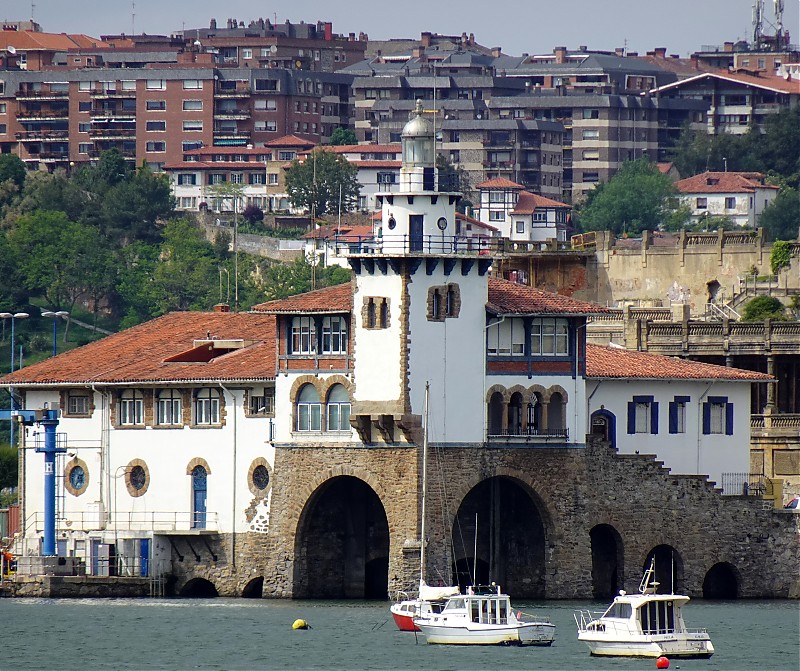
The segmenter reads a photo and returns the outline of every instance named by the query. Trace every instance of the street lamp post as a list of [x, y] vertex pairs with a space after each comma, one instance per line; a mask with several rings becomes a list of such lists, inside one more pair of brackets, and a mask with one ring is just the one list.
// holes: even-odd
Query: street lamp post
[[[15, 320], [28, 318], [30, 315], [24, 312], [11, 313], [7, 312], [1, 312], [0, 319], [11, 319], [11, 341], [10, 372], [13, 373], [15, 366]], [[15, 408], [14, 393], [13, 387], [9, 387], [10, 399], [10, 408], [12, 416], [10, 423], [10, 446], [14, 447], [14, 412]], [[20, 362], [21, 364], [21, 355]]]
[[67, 311], [44, 311], [40, 314], [43, 317], [53, 318], [53, 356], [55, 357], [57, 354], [57, 324], [58, 318], [63, 317], [67, 317], [70, 313]]

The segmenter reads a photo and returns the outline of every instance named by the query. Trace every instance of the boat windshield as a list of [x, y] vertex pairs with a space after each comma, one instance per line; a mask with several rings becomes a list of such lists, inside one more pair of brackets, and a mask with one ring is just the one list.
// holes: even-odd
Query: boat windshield
[[609, 608], [603, 616], [604, 617], [612, 618], [629, 619], [632, 613], [632, 607], [630, 603], [626, 603], [614, 602]]
[[445, 610], [464, 609], [466, 607], [465, 598], [452, 598], [448, 600]]

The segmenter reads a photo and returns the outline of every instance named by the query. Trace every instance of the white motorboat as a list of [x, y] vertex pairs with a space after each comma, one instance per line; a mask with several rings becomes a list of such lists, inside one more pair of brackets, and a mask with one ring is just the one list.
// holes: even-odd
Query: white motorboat
[[689, 630], [685, 625], [682, 608], [690, 600], [688, 596], [656, 593], [659, 582], [655, 582], [655, 567], [654, 559], [642, 580], [639, 594], [628, 594], [622, 589], [604, 613], [592, 613], [588, 611], [579, 611], [574, 615], [578, 630], [578, 640], [586, 643], [592, 655], [603, 656], [690, 658], [709, 658], [715, 651], [706, 629]]
[[467, 594], [450, 597], [441, 613], [432, 613], [427, 616], [414, 619], [414, 623], [420, 630], [429, 644], [482, 645], [527, 645], [550, 646], [554, 640], [555, 626], [548, 619], [513, 612], [508, 594], [502, 594], [499, 586], [493, 585], [488, 588], [468, 588]]

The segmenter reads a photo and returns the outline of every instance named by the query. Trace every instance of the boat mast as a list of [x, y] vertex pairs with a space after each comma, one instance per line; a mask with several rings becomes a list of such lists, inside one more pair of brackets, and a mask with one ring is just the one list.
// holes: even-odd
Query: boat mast
[[421, 533], [420, 560], [420, 589], [424, 582], [425, 560], [426, 532], [426, 500], [427, 478], [428, 427], [429, 382], [426, 381], [425, 389], [424, 404], [423, 444], [422, 459], [422, 484], [421, 507]]

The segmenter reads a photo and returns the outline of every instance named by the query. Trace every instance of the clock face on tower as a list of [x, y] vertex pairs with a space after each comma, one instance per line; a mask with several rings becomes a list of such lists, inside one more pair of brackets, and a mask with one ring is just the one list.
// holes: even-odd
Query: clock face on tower
[[444, 217], [440, 217], [437, 222], [437, 225], [440, 230], [443, 231], [446, 229], [448, 222], [446, 218]]

